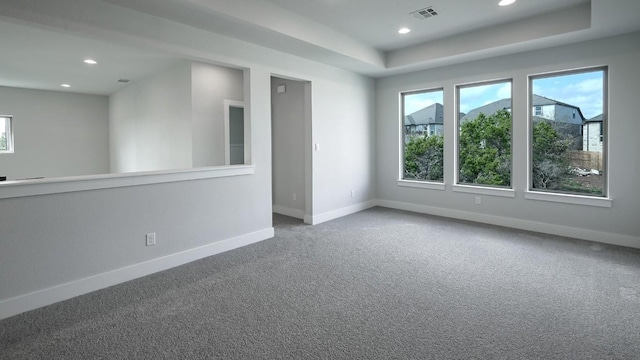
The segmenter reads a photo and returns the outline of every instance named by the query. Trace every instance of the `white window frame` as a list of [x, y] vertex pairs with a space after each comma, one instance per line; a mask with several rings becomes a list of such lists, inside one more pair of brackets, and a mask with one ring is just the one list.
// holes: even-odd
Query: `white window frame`
[[[443, 108], [444, 106], [444, 87], [435, 87], [433, 88], [423, 89], [400, 92], [399, 97], [399, 115], [400, 113], [399, 122], [399, 155], [400, 153], [397, 186], [404, 187], [437, 190], [445, 190], [446, 188], [445, 182], [444, 163], [443, 164], [443, 177], [442, 181], [408, 179], [404, 179], [404, 159], [405, 145], [404, 140], [407, 130], [404, 123], [405, 113], [405, 95], [410, 95], [423, 93], [442, 92]], [[444, 128], [443, 130], [443, 138], [444, 136]], [[445, 160], [443, 157], [443, 163]]]
[[528, 107], [529, 109], [527, 125], [528, 132], [527, 141], [527, 163], [528, 167], [527, 176], [527, 182], [528, 186], [524, 195], [525, 199], [532, 200], [543, 201], [611, 208], [613, 201], [610, 196], [609, 181], [609, 171], [608, 160], [609, 156], [608, 141], [608, 104], [609, 100], [608, 81], [608, 66], [596, 66], [583, 68], [548, 72], [528, 75], [528, 92], [527, 97], [529, 102], [532, 103], [533, 89], [533, 81], [537, 79], [599, 71], [603, 71], [603, 123], [602, 121], [603, 132], [602, 151], [604, 175], [603, 182], [603, 196], [592, 196], [594, 195], [546, 191], [539, 189], [533, 189], [533, 126], [531, 106]]
[[[245, 109], [244, 101], [229, 100], [225, 98], [224, 103], [224, 139], [225, 161], [225, 165], [230, 165], [231, 144], [230, 143], [230, 108], [239, 108]], [[248, 122], [248, 117], [245, 110], [244, 118], [244, 163], [239, 165], [247, 165], [251, 163], [250, 154], [249, 134], [250, 128]]]
[[510, 186], [495, 186], [480, 184], [474, 184], [460, 183], [460, 177], [459, 158], [460, 154], [459, 147], [460, 125], [460, 89], [470, 87], [506, 83], [511, 83], [511, 108], [509, 112], [513, 114], [513, 94], [514, 93], [513, 78], [502, 78], [498, 79], [459, 84], [455, 84], [455, 123], [454, 140], [455, 144], [454, 149], [454, 183], [452, 186], [452, 191], [457, 192], [503, 197], [515, 198], [516, 194], [513, 179], [513, 156], [514, 152], [513, 131], [513, 115], [511, 119], [511, 171]]
[[0, 121], [4, 121], [5, 123], [6, 134], [7, 150], [0, 150], [0, 154], [7, 154], [14, 153], [15, 149], [14, 139], [13, 122], [13, 116], [9, 115], [0, 115]]

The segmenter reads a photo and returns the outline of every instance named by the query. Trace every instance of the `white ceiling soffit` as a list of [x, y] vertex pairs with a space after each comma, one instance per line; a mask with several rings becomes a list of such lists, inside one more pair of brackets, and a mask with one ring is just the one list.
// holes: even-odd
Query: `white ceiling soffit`
[[333, 29], [271, 4], [265, 1], [255, 0], [230, 1], [225, 0], [105, 0], [103, 1], [201, 29], [317, 61], [339, 64], [339, 66], [353, 70], [375, 71], [385, 67], [385, 57], [384, 53]]
[[[0, 0], [0, 15], [67, 29], [66, 20], [82, 23], [80, 34], [110, 40], [124, 37], [135, 41], [174, 41], [180, 43], [180, 35], [197, 37], [175, 47], [177, 54], [200, 50], [192, 45], [200, 41], [203, 53], [218, 46], [215, 41], [226, 44], [221, 54], [250, 60], [264, 52], [257, 51], [255, 56], [241, 52], [251, 47], [240, 44], [235, 39], [261, 49], [272, 49], [333, 66], [376, 77], [435, 67], [610, 36], [640, 30], [640, 0], [519, 0], [515, 5], [498, 11], [497, 0], [419, 0], [396, 2], [385, 0], [318, 0], [314, 2], [286, 0], [57, 0]], [[393, 16], [411, 19], [424, 24], [439, 22], [454, 22], [439, 29], [416, 29], [410, 33], [417, 37], [402, 38], [397, 33], [397, 28], [387, 29]], [[441, 14], [426, 20], [415, 19], [409, 12], [433, 5]], [[346, 13], [347, 8], [359, 5], [370, 5], [360, 13]], [[356, 23], [341, 29], [339, 19], [344, 25], [350, 17]], [[324, 13], [316, 14], [307, 12], [311, 9], [323, 9]], [[170, 23], [197, 30], [191, 33]], [[354, 31], [362, 27], [373, 33]], [[481, 5], [488, 9], [480, 13], [477, 8]], [[328, 9], [336, 8], [335, 17]], [[385, 37], [376, 35], [383, 33], [392, 34]], [[206, 42], [207, 35], [215, 40]]]
[[[433, 0], [426, 4], [423, 0], [410, 0], [398, 3], [385, 0], [320, 0], [313, 2], [295, 0], [245, 0], [239, 1], [217, 0], [104, 0], [104, 1], [194, 27], [375, 77], [487, 58], [494, 56], [566, 44], [618, 34], [630, 29], [640, 29], [638, 14], [640, 0], [521, 0], [513, 6], [504, 9], [497, 6], [497, 0], [459, 0], [455, 1]], [[399, 22], [398, 17], [424, 23], [437, 20], [443, 29], [415, 28], [419, 36], [412, 38], [398, 36], [396, 26], [390, 28], [391, 21]], [[441, 15], [427, 20], [416, 20], [410, 13], [426, 6], [434, 5]], [[363, 9], [360, 13], [347, 11], [354, 6]]]
[[[448, 37], [401, 49], [388, 52], [387, 57], [387, 68], [391, 70], [398, 70], [403, 67], [408, 66], [438, 64], [449, 60], [449, 64], [456, 62], [455, 58], [463, 55], [467, 58], [473, 57], [477, 59], [489, 56], [494, 56], [501, 51], [505, 53], [509, 52], [510, 46], [530, 43], [531, 49], [535, 48], [533, 41], [590, 29], [591, 25], [591, 4], [587, 2], [547, 14], [540, 15], [504, 24], [488, 27], [474, 31]], [[549, 46], [548, 41], [545, 46]]]

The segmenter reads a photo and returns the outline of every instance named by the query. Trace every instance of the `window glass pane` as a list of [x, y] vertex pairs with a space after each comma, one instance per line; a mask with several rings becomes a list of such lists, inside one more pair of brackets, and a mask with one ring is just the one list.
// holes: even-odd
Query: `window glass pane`
[[603, 175], [605, 171], [603, 161], [605, 108], [604, 110], [605, 70], [574, 72], [551, 76], [535, 77], [531, 79], [531, 104], [543, 107], [543, 115], [536, 115], [535, 111], [531, 115], [532, 129], [532, 190], [599, 196], [605, 196]]
[[463, 184], [511, 187], [511, 131], [512, 127], [511, 112], [511, 81], [458, 87], [459, 130], [458, 143], [458, 183]]
[[444, 131], [443, 116], [443, 89], [402, 94], [403, 111], [402, 122], [403, 144], [403, 179], [438, 182], [443, 182], [443, 158], [444, 140], [443, 135]]
[[8, 151], [9, 149], [9, 145], [8, 141], [9, 135], [9, 119], [4, 117], [0, 117], [0, 151]]

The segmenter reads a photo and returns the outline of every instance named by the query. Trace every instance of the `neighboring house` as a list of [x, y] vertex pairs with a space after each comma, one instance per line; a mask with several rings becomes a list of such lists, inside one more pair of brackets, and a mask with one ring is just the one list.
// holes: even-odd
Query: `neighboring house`
[[477, 108], [471, 110], [464, 115], [460, 117], [460, 122], [461, 124], [472, 120], [477, 118], [481, 113], [487, 115], [491, 115], [495, 113], [500, 110], [507, 110], [511, 113], [511, 99], [503, 99], [496, 101]]
[[[577, 150], [581, 150], [583, 146], [582, 133], [582, 125], [585, 120], [583, 115], [579, 107], [534, 94], [532, 101], [532, 113], [534, 123], [541, 121], [551, 121], [557, 131], [563, 134], [571, 136], [574, 140], [572, 149]], [[502, 99], [469, 111], [468, 113], [460, 118], [460, 124], [474, 119], [481, 113], [488, 115], [493, 114], [499, 110], [506, 110], [511, 112], [511, 99]]]
[[603, 115], [601, 114], [590, 119], [585, 120], [582, 125], [583, 151], [590, 151], [603, 152]]
[[442, 135], [444, 130], [443, 119], [443, 104], [436, 103], [404, 117], [404, 126], [405, 134], [410, 136], [405, 137], [405, 142], [412, 136], [421, 136]]
[[[532, 113], [534, 117], [571, 124], [581, 125], [585, 119], [579, 107], [561, 102], [534, 94], [533, 96]], [[477, 108], [469, 111], [466, 115], [462, 116], [460, 120], [461, 123], [474, 119], [481, 113], [489, 115], [503, 109], [511, 111], [511, 99], [502, 99]]]
[[585, 119], [579, 107], [561, 102], [538, 95], [533, 95], [533, 104], [532, 115], [545, 119], [551, 120], [568, 124], [582, 125], [582, 124]]

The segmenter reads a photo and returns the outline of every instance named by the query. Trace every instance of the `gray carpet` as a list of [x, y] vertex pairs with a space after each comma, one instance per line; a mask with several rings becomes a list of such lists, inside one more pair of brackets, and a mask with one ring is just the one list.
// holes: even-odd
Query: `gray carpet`
[[275, 216], [276, 238], [0, 321], [0, 358], [9, 359], [334, 359], [640, 359], [640, 251], [380, 208], [376, 208], [313, 227], [283, 216]]

